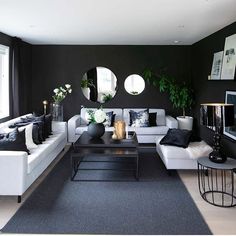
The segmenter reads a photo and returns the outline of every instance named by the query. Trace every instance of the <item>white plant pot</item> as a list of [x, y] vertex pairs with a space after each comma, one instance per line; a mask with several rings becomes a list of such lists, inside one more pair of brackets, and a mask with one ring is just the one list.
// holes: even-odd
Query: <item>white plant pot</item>
[[86, 87], [87, 88], [82, 88], [82, 91], [85, 97], [89, 100], [90, 98], [90, 88]]
[[187, 116], [183, 117], [185, 116], [178, 116], [177, 118], [178, 124], [178, 128], [181, 129], [192, 130], [193, 122], [193, 117]]

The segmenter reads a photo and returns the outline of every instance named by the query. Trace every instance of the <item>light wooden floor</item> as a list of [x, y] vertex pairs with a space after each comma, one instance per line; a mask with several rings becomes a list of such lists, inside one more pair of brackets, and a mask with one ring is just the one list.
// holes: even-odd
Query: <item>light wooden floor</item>
[[193, 199], [195, 203], [202, 215], [212, 232], [214, 234], [218, 234], [225, 235], [227, 234], [236, 235], [236, 207], [228, 208], [223, 208], [214, 206], [208, 203], [203, 200], [199, 193], [197, 179], [197, 172], [195, 171], [185, 170], [178, 171], [178, 172], [188, 191]]
[[[213, 206], [204, 201], [201, 197], [198, 190], [197, 179], [197, 175], [196, 171], [190, 171], [182, 170], [178, 172], [182, 180], [202, 215], [211, 230], [213, 234], [221, 234], [225, 235], [227, 234], [236, 235], [236, 207], [232, 208], [222, 208]], [[18, 204], [16, 201], [16, 197], [6, 197], [0, 196], [0, 230], [6, 224], [19, 208], [21, 205], [38, 185], [45, 177], [50, 171], [53, 167], [61, 158], [68, 149], [70, 147], [66, 147], [64, 152], [60, 154], [58, 158], [54, 161], [46, 171], [30, 188], [24, 195], [22, 203]]]

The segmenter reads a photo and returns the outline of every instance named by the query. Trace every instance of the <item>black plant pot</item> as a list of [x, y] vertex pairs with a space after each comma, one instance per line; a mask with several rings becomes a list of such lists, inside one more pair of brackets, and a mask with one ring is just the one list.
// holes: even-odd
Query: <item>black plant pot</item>
[[93, 138], [100, 138], [105, 132], [105, 128], [103, 124], [101, 123], [90, 123], [88, 127], [88, 134]]

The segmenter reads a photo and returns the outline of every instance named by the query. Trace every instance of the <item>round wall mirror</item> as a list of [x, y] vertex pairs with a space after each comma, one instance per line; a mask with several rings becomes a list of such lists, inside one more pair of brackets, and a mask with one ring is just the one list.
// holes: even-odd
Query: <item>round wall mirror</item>
[[136, 74], [131, 74], [133, 75], [128, 76], [125, 81], [124, 84], [125, 89], [129, 94], [134, 95], [138, 95], [143, 92], [143, 91], [145, 87], [145, 83], [144, 79], [140, 76]]
[[115, 95], [117, 90], [117, 79], [113, 72], [110, 70], [104, 67], [95, 67], [86, 72], [83, 76], [81, 83], [81, 88], [84, 95], [87, 99], [94, 102], [103, 103], [110, 101]]

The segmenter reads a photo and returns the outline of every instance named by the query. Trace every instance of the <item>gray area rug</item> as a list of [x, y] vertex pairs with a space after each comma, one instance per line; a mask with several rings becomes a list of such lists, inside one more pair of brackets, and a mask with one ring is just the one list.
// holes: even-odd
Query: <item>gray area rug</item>
[[[133, 176], [129, 174], [115, 172], [103, 171], [80, 171], [79, 176], [80, 179], [114, 179], [118, 178], [125, 181], [121, 182], [70, 182], [70, 156], [68, 152], [37, 189], [32, 194], [2, 230], [5, 233], [65, 233], [88, 234], [201, 234], [212, 234], [209, 229], [178, 175], [174, 172], [172, 176], [168, 176], [164, 166], [158, 157], [154, 149], [142, 149], [140, 152], [140, 167], [141, 177], [139, 182], [134, 181]], [[104, 165], [99, 163], [93, 165]], [[88, 163], [90, 168], [92, 163]]]

